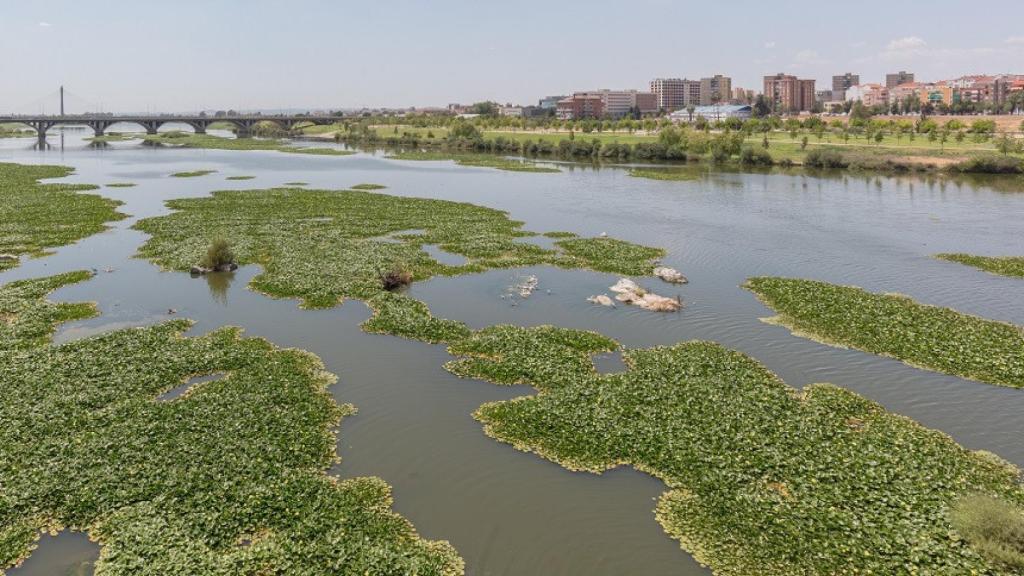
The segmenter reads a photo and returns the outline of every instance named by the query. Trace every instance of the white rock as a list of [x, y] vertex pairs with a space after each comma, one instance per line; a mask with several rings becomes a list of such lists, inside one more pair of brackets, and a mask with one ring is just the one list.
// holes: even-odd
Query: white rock
[[631, 280], [623, 277], [613, 286], [609, 289], [616, 293], [616, 299], [622, 302], [635, 305], [647, 310], [663, 312], [672, 312], [677, 311], [683, 306], [680, 298], [669, 298], [648, 292]]
[[615, 307], [614, 302], [607, 295], [601, 294], [602, 295], [597, 295], [587, 298], [587, 301], [604, 306]]
[[687, 278], [678, 271], [672, 268], [659, 266], [653, 270], [654, 275], [667, 282], [681, 284], [688, 282]]

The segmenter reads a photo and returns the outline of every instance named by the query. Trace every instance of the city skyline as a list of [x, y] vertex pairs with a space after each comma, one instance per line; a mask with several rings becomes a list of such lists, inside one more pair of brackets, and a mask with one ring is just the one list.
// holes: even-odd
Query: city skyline
[[[965, 9], [965, 2], [937, 1], [928, 10], [871, 1], [852, 9], [793, 1], [783, 10], [763, 10], [763, 5], [739, 0], [727, 7], [642, 0], [627, 14], [610, 11], [611, 3], [598, 2], [586, 13], [533, 1], [522, 2], [516, 9], [451, 0], [427, 5], [409, 0], [394, 0], [386, 6], [308, 0], [288, 3], [261, 0], [242, 10], [226, 2], [204, 3], [191, 0], [164, 6], [113, 0], [96, 5], [53, 0], [5, 6], [5, 18], [0, 23], [0, 47], [32, 56], [0, 62], [0, 74], [11, 80], [0, 97], [0, 111], [32, 113], [53, 110], [53, 102], [38, 102], [62, 83], [91, 106], [121, 111], [286, 108], [424, 107], [483, 100], [528, 104], [545, 95], [604, 88], [645, 90], [652, 78], [702, 78], [722, 74], [732, 78], [732, 86], [760, 90], [763, 77], [783, 72], [830, 86], [832, 76], [853, 71], [865, 83], [885, 83], [885, 74], [905, 70], [916, 72], [918, 80], [937, 80], [969, 74], [1020, 73], [1013, 66], [1024, 59], [1024, 34], [1014, 29], [1018, 18], [990, 18]], [[1012, 1], [997, 1], [990, 13], [1024, 12]], [[759, 10], [757, 19], [727, 19], [729, 9], [741, 14]], [[499, 21], [502, 29], [521, 33], [493, 34]], [[843, 28], [824, 25], [842, 17]], [[722, 27], [706, 23], [721, 16]]]

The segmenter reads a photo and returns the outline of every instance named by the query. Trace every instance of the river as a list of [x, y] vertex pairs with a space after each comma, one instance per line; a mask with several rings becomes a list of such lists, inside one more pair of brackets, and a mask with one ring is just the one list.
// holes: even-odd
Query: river
[[[146, 236], [129, 228], [137, 219], [166, 213], [165, 199], [207, 195], [211, 190], [266, 188], [301, 180], [313, 188], [340, 189], [363, 182], [387, 185], [385, 193], [463, 201], [506, 210], [530, 231], [568, 230], [585, 237], [600, 234], [667, 249], [666, 264], [682, 271], [691, 283], [658, 291], [684, 300], [681, 313], [661, 315], [629, 307], [605, 308], [585, 302], [587, 296], [605, 292], [617, 279], [614, 275], [540, 267], [431, 280], [412, 286], [411, 295], [428, 303], [434, 314], [481, 327], [498, 323], [559, 326], [597, 330], [632, 348], [697, 339], [713, 340], [753, 356], [795, 387], [826, 381], [858, 392], [901, 414], [949, 434], [968, 448], [989, 450], [1024, 466], [1024, 392], [916, 369], [890, 359], [815, 343], [758, 320], [772, 314], [739, 284], [756, 274], [802, 277], [909, 295], [919, 301], [1024, 325], [1024, 283], [930, 257], [939, 252], [1024, 255], [1024, 190], [1007, 190], [996, 181], [877, 176], [713, 173], [692, 181], [654, 181], [630, 177], [624, 169], [564, 165], [562, 174], [517, 173], [438, 162], [397, 161], [367, 153], [341, 157], [250, 151], [157, 149], [126, 141], [90, 148], [81, 131], [52, 132], [49, 150], [34, 150], [35, 139], [0, 139], [0, 161], [69, 165], [77, 172], [63, 181], [99, 184], [134, 181], [135, 188], [103, 188], [97, 193], [124, 201], [122, 211], [132, 216], [101, 233], [0, 275], [0, 282], [92, 267], [100, 272], [92, 280], [57, 291], [54, 300], [98, 302], [101, 316], [61, 327], [57, 342], [183, 316], [197, 321], [192, 334], [231, 324], [285, 347], [300, 347], [319, 355], [340, 380], [330, 390], [339, 401], [355, 404], [360, 412], [342, 422], [337, 446], [343, 462], [329, 472], [343, 477], [376, 475], [394, 487], [395, 508], [427, 539], [449, 539], [467, 562], [467, 573], [475, 576], [578, 575], [691, 575], [708, 573], [663, 532], [652, 511], [664, 484], [629, 468], [599, 475], [575, 473], [486, 437], [471, 414], [482, 403], [532, 393], [530, 389], [456, 378], [441, 367], [449, 358], [443, 347], [360, 331], [369, 309], [355, 300], [328, 311], [301, 310], [295, 300], [275, 300], [245, 289], [257, 270], [252, 266], [213, 280], [165, 271], [132, 256]], [[37, 553], [11, 575], [75, 573], [98, 552], [79, 534], [45, 538]], [[540, 289], [514, 307], [501, 297], [516, 275], [536, 274]], [[169, 178], [171, 172], [214, 169], [217, 173], [197, 178]], [[225, 177], [255, 176], [245, 181], [225, 181]]]

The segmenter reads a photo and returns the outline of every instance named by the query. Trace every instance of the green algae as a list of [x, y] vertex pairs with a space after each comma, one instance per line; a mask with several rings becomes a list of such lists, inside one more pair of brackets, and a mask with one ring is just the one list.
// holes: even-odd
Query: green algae
[[994, 257], [980, 256], [961, 253], [944, 253], [936, 255], [937, 258], [974, 267], [993, 274], [1017, 278], [1024, 278], [1024, 257]]
[[749, 279], [744, 286], [756, 294], [761, 301], [780, 315], [774, 321], [801, 335], [805, 335], [828, 344], [847, 347], [898, 359], [910, 365], [987, 383], [1013, 387], [1024, 387], [1024, 331], [1018, 326], [960, 313], [952, 309], [920, 304], [905, 296], [874, 294], [855, 287], [841, 286], [809, 280], [760, 277]]
[[[76, 184], [39, 183], [41, 179], [66, 177], [74, 171], [70, 168], [58, 166], [34, 166], [0, 163], [0, 254], [37, 257], [49, 254], [48, 249], [69, 244], [107, 229], [106, 223], [127, 217], [115, 209], [122, 203], [92, 194], [81, 194], [82, 191], [95, 190], [96, 186]], [[0, 258], [0, 271], [17, 266], [19, 260], [11, 258]]]
[[[102, 546], [97, 574], [247, 574], [332, 575], [397, 574], [452, 575], [462, 573], [463, 563], [449, 543], [422, 540], [408, 521], [391, 511], [390, 488], [378, 478], [333, 479], [324, 472], [336, 459], [333, 429], [354, 407], [336, 404], [325, 389], [333, 380], [316, 357], [303, 351], [277, 349], [263, 339], [243, 338], [237, 328], [223, 328], [199, 337], [183, 337], [191, 322], [179, 320], [144, 328], [126, 329], [53, 347], [48, 341], [57, 323], [95, 315], [89, 304], [55, 304], [43, 299], [49, 290], [87, 278], [89, 273], [77, 272], [49, 278], [14, 282], [0, 288], [0, 350], [0, 420], [0, 573], [27, 557], [42, 530], [84, 529]], [[226, 377], [196, 385], [171, 403], [155, 399], [200, 374], [226, 373]]]

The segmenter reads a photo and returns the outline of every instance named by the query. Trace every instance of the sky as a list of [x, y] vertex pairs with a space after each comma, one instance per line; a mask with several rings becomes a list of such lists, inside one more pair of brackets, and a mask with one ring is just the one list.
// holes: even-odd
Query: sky
[[728, 75], [736, 86], [760, 90], [763, 75], [784, 72], [818, 80], [818, 89], [830, 88], [832, 74], [859, 73], [862, 82], [884, 82], [884, 73], [908, 69], [920, 80], [934, 80], [974, 73], [1024, 72], [1024, 0], [955, 1], [951, 0], [768, 1], [578, 0], [417, 0], [0, 0], [0, 113], [49, 113], [57, 111], [56, 91], [62, 83], [68, 91], [68, 112], [176, 112], [209, 109], [255, 109], [435, 106], [484, 100], [529, 104], [544, 96], [598, 88], [646, 88], [651, 78]]

